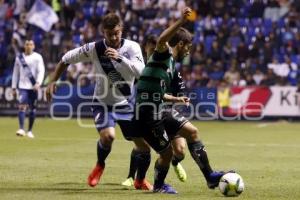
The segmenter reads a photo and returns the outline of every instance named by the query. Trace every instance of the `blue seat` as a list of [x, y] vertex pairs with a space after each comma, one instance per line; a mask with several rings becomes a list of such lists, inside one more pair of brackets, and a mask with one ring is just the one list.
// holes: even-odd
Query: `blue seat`
[[296, 54], [298, 55], [291, 55], [290, 60], [291, 58], [291, 61], [295, 63], [299, 66], [300, 64], [300, 54]]
[[297, 57], [297, 55], [294, 55], [294, 54], [290, 56], [291, 61], [297, 63], [298, 62]]
[[210, 53], [211, 52], [212, 44], [215, 39], [215, 37], [213, 36], [208, 36], [206, 37], [205, 37], [204, 41], [205, 49], [206, 53]]
[[97, 6], [95, 11], [95, 15], [100, 17], [104, 15], [106, 10], [105, 7], [106, 6], [100, 5], [102, 6]]
[[249, 26], [248, 29], [247, 34], [249, 38], [251, 38], [255, 36], [256, 36], [255, 27]]
[[277, 56], [279, 63], [283, 63], [285, 60], [285, 51], [282, 47], [282, 50], [280, 50], [281, 52], [282, 53], [278, 54], [278, 58]]
[[217, 17], [216, 20], [217, 26], [220, 27], [222, 25], [223, 21], [224, 20], [220, 17]]
[[33, 38], [32, 38], [34, 42], [36, 47], [39, 48], [42, 46], [43, 38], [44, 38], [43, 35], [44, 35], [42, 30], [38, 28], [37, 27], [34, 31], [33, 36]]
[[78, 33], [76, 34], [74, 34], [72, 38], [72, 40], [75, 45], [76, 46], [80, 46], [81, 42], [80, 34]]
[[85, 2], [82, 8], [82, 11], [85, 17], [85, 18], [90, 19], [94, 14], [94, 10], [90, 2]]
[[262, 19], [260, 18], [252, 18], [251, 20], [251, 24], [256, 27], [260, 27], [262, 23]]
[[285, 19], [284, 18], [280, 18], [277, 22], [278, 28], [282, 28], [285, 27], [286, 23], [285, 24]]
[[247, 27], [249, 22], [249, 19], [247, 22], [245, 18], [239, 18], [238, 21], [239, 26], [243, 27]]
[[264, 19], [264, 20], [263, 24], [266, 29], [272, 29], [272, 27], [273, 23], [271, 19]]

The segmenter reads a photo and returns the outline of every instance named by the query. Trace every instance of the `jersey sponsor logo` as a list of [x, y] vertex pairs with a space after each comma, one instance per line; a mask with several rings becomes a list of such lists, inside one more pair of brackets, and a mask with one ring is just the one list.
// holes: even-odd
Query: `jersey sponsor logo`
[[137, 60], [140, 60], [138, 61], [143, 62], [141, 58], [138, 56], [136, 56]]
[[130, 59], [130, 56], [128, 52], [124, 52], [122, 55], [128, 59]]
[[89, 57], [87, 53], [89, 50], [90, 49], [88, 44], [86, 44], [80, 48], [79, 53], [79, 54], [83, 54], [82, 53], [87, 57]]

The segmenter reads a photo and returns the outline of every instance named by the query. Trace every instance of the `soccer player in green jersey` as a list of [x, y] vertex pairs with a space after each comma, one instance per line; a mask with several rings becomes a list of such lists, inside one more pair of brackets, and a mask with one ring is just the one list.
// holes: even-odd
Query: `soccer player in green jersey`
[[[170, 139], [173, 150], [172, 166], [177, 177], [181, 182], [185, 182], [187, 179], [187, 175], [183, 167], [180, 163], [185, 157], [184, 149], [186, 148], [186, 142], [184, 138], [177, 134], [177, 133], [181, 128], [188, 120], [183, 116], [176, 110], [169, 107], [163, 113], [165, 121], [164, 123], [167, 134]], [[124, 187], [125, 186], [129, 187], [134, 185], [134, 181], [138, 163], [137, 161], [139, 155], [134, 147], [130, 156], [130, 161], [129, 172], [126, 180], [121, 183]], [[157, 40], [157, 36], [153, 35], [147, 36], [143, 45], [144, 52], [145, 58], [144, 60], [148, 60], [153, 53], [155, 49]], [[172, 95], [177, 96], [183, 94], [183, 90], [185, 87], [184, 83], [181, 77], [179, 72], [176, 71], [171, 83], [172, 87]]]
[[[141, 75], [137, 85], [136, 108], [135, 117], [137, 126], [140, 126], [142, 136], [159, 155], [159, 157], [156, 161], [155, 165], [154, 192], [174, 194], [178, 192], [169, 185], [165, 183], [165, 179], [168, 172], [173, 153], [170, 143], [170, 139], [166, 132], [166, 119], [163, 113], [164, 108], [167, 102], [176, 103], [183, 103], [189, 106], [189, 98], [184, 96], [177, 97], [169, 94], [171, 91], [171, 85], [172, 79], [176, 76], [175, 71], [175, 62], [181, 62], [184, 57], [188, 55], [192, 44], [192, 36], [187, 30], [181, 27], [187, 20], [191, 12], [191, 8], [185, 8], [182, 13], [182, 17], [162, 33], [159, 37], [154, 52], [149, 59], [146, 66]], [[207, 182], [209, 188], [216, 188], [220, 179], [224, 173], [213, 171], [209, 163], [207, 154], [203, 144], [199, 138], [198, 129], [187, 120], [177, 133], [186, 139], [190, 153], [202, 172]]]

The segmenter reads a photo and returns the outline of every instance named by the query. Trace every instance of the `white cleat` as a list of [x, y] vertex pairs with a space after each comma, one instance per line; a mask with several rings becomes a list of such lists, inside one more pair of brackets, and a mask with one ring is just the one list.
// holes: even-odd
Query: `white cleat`
[[32, 132], [30, 131], [27, 132], [27, 137], [32, 138], [34, 138], [34, 136]]
[[22, 129], [20, 129], [16, 131], [16, 135], [19, 136], [23, 137], [24, 136], [26, 135], [25, 131]]

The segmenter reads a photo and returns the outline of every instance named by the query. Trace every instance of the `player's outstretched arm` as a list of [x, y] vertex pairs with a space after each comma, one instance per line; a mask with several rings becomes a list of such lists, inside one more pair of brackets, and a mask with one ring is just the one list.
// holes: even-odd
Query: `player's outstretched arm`
[[56, 82], [62, 74], [67, 68], [69, 64], [75, 64], [79, 62], [87, 62], [92, 61], [93, 57], [93, 54], [95, 50], [95, 44], [94, 42], [92, 43], [88, 43], [82, 46], [69, 51], [64, 55], [59, 63], [58, 63], [54, 72], [51, 76], [50, 78], [50, 82], [48, 86], [46, 91], [46, 95], [47, 101], [51, 101], [53, 93], [55, 92], [56, 84]]
[[189, 7], [187, 7], [183, 9], [182, 13], [182, 17], [179, 19], [173, 24], [164, 31], [162, 33], [159, 37], [157, 42], [156, 49], [159, 52], [163, 52], [167, 50], [168, 48], [167, 42], [169, 41], [176, 32], [188, 19], [187, 19], [191, 14], [192, 11], [191, 10]]
[[48, 102], [50, 102], [52, 99], [53, 93], [55, 92], [56, 88], [56, 82], [65, 70], [67, 69], [68, 65], [68, 64], [63, 63], [65, 62], [60, 61], [57, 65], [55, 70], [53, 74], [51, 75], [49, 84], [48, 85], [46, 91], [46, 97]]

